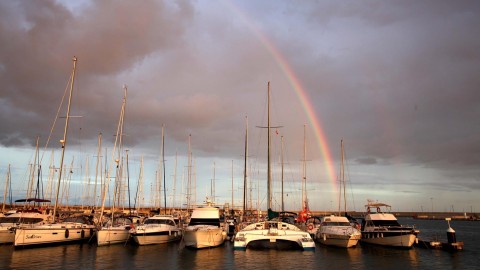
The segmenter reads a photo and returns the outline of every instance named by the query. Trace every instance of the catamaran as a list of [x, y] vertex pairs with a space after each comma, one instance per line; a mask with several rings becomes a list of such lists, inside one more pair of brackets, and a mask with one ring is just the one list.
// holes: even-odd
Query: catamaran
[[[248, 225], [236, 234], [234, 240], [234, 250], [246, 250], [247, 248], [256, 249], [290, 249], [307, 250], [311, 251], [315, 250], [315, 244], [309, 233], [304, 231], [292, 224], [282, 221], [278, 218], [270, 220], [259, 222]], [[269, 212], [271, 212], [272, 204], [271, 179], [270, 150], [270, 128], [270, 82], [268, 82], [268, 124], [267, 128], [268, 134], [268, 169], [267, 173], [268, 175], [267, 190], [268, 200], [267, 200]]]

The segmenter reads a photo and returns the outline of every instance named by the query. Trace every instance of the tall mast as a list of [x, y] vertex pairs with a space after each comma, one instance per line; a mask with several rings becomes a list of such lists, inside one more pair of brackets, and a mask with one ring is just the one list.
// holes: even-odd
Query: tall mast
[[128, 149], [125, 150], [126, 154], [126, 161], [127, 179], [127, 183], [128, 201], [128, 209], [130, 216], [132, 213], [131, 201], [130, 188], [129, 169], [129, 162]]
[[140, 208], [140, 202], [143, 197], [141, 194], [142, 193], [143, 179], [143, 154], [140, 161], [140, 169], [137, 187], [137, 189], [135, 193], [136, 194], [135, 196], [133, 208], [136, 212], [138, 215]]
[[280, 211], [284, 212], [285, 211], [284, 206], [284, 136], [281, 136], [281, 208], [282, 210]]
[[231, 212], [233, 211], [234, 207], [234, 180], [233, 171], [234, 173], [233, 163], [234, 163], [232, 159], [232, 168], [231, 172], [232, 180], [232, 202], [231, 207], [232, 211]]
[[244, 166], [244, 183], [243, 202], [243, 214], [245, 214], [247, 201], [247, 169], [248, 149], [248, 116], [245, 116], [245, 123], [246, 127], [245, 138], [245, 147]]
[[166, 175], [165, 168], [165, 142], [164, 129], [164, 125], [162, 125], [162, 165], [163, 177], [164, 201], [164, 214], [167, 214], [166, 209], [166, 178], [165, 173]]
[[271, 172], [270, 151], [271, 144], [270, 127], [270, 82], [268, 82], [268, 108], [267, 120], [268, 144], [267, 163], [268, 161], [267, 178], [268, 178], [267, 187], [268, 198], [267, 205], [267, 209], [271, 209], [272, 207], [272, 203], [271, 178]]
[[173, 188], [172, 205], [172, 209], [175, 208], [176, 187], [177, 177], [177, 157], [178, 153], [176, 151], [175, 160], [174, 172], [173, 183]]
[[342, 175], [341, 175], [343, 183], [343, 187], [344, 205], [344, 212], [346, 215], [346, 187], [345, 170], [345, 153], [344, 149], [343, 138], [341, 141], [342, 159]]
[[188, 156], [187, 175], [187, 211], [189, 210], [191, 202], [191, 184], [192, 186], [191, 179], [192, 181], [191, 176], [192, 163], [191, 150], [191, 133], [188, 138]]
[[86, 194], [84, 194], [84, 198], [82, 200], [82, 211], [84, 208], [84, 204], [87, 204], [88, 206], [88, 201], [90, 198], [90, 190], [91, 188], [90, 183], [91, 177], [90, 179], [89, 168], [89, 158], [87, 155], [86, 159], [85, 168], [85, 174], [87, 185]]
[[215, 202], [215, 179], [216, 173], [215, 168], [216, 170], [215, 165], [216, 165], [214, 161], [213, 166], [213, 177], [211, 181], [211, 198], [212, 202]]
[[67, 138], [69, 122], [71, 105], [72, 95], [74, 87], [74, 86], [76, 67], [77, 58], [74, 56], [72, 60], [73, 62], [73, 66], [72, 79], [69, 96], [67, 110], [66, 118], [65, 123], [64, 134], [63, 138], [60, 142], [62, 146], [62, 150], [60, 163], [59, 170], [59, 174], [57, 186], [56, 198], [54, 207], [53, 218], [53, 222], [55, 222], [56, 212], [58, 204], [58, 199], [60, 190], [60, 186], [62, 177], [63, 167], [64, 158], [66, 145], [67, 145]]
[[[35, 173], [37, 165], [37, 160], [39, 149], [39, 136], [37, 136], [36, 141], [36, 145], [34, 159], [33, 163], [31, 167], [31, 173], [29, 182], [28, 187], [27, 194], [26, 198], [31, 198], [32, 196], [34, 183], [35, 181]], [[27, 207], [26, 203], [23, 207]]]
[[8, 166], [8, 169], [6, 177], [6, 182], [5, 186], [4, 197], [2, 209], [2, 212], [5, 212], [5, 207], [7, 195], [7, 191], [9, 190], [10, 174], [10, 163]]
[[304, 124], [304, 146], [303, 165], [303, 173], [302, 192], [302, 198], [303, 208], [306, 209], [307, 207], [307, 200], [306, 181], [306, 124]]
[[[112, 152], [112, 156], [111, 160], [115, 161], [110, 163], [109, 169], [107, 171], [107, 149], [105, 149], [105, 165], [106, 175], [104, 183], [104, 188], [102, 196], [102, 203], [101, 210], [100, 219], [102, 221], [105, 207], [105, 203], [109, 187], [110, 181], [110, 177], [112, 169], [113, 164], [116, 163], [116, 181], [120, 175], [118, 172], [121, 152], [120, 148], [122, 144], [123, 130], [124, 119], [126, 103], [127, 93], [127, 89], [124, 85], [124, 95], [118, 123], [116, 133], [115, 140]], [[115, 154], [117, 151], [117, 147], [119, 148], [118, 152], [118, 156], [115, 160]], [[113, 217], [114, 210], [113, 206], [111, 210]], [[115, 195], [116, 189], [115, 184], [114, 193]], [[113, 199], [114, 203], [115, 203], [115, 198]]]
[[341, 207], [342, 194], [343, 192], [344, 205], [344, 209], [346, 214], [346, 203], [345, 184], [344, 164], [344, 150], [343, 139], [341, 139], [341, 159], [339, 177], [339, 207], [338, 214], [341, 215]]
[[101, 155], [102, 134], [103, 133], [99, 133], [98, 136], [98, 144], [97, 155], [97, 159], [95, 173], [95, 182], [94, 186], [93, 205], [96, 209], [97, 206], [97, 200], [96, 198], [97, 188], [98, 172]]

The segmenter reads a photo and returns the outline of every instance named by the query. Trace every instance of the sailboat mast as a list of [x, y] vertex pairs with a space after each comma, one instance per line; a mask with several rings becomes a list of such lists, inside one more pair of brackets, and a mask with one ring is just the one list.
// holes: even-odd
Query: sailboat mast
[[99, 133], [98, 138], [98, 144], [97, 155], [97, 159], [95, 173], [95, 182], [94, 186], [93, 203], [93, 207], [96, 208], [97, 206], [97, 201], [96, 197], [97, 189], [97, 185], [99, 166], [101, 154], [102, 135], [102, 133]]
[[245, 214], [247, 201], [247, 169], [248, 149], [248, 116], [245, 116], [245, 123], [246, 127], [245, 138], [245, 146], [244, 165], [244, 183], [243, 202], [243, 214]]
[[126, 162], [127, 178], [127, 182], [128, 200], [128, 209], [130, 216], [132, 213], [131, 201], [130, 188], [129, 169], [129, 157], [128, 153], [129, 149], [125, 150], [126, 154]]
[[60, 190], [61, 178], [62, 180], [63, 165], [66, 145], [67, 143], [67, 136], [69, 123], [71, 104], [72, 97], [74, 85], [76, 68], [77, 58], [74, 56], [72, 60], [73, 62], [73, 66], [72, 79], [69, 96], [67, 110], [66, 118], [65, 123], [64, 134], [63, 138], [60, 142], [62, 145], [62, 150], [60, 163], [59, 170], [59, 174], [57, 186], [56, 198], [54, 208], [53, 216], [53, 220], [55, 223], [56, 212], [58, 204], [58, 199]]
[[303, 173], [302, 192], [302, 198], [303, 208], [306, 209], [307, 205], [307, 200], [306, 181], [306, 124], [304, 124], [304, 143], [303, 167]]
[[216, 163], [214, 161], [213, 166], [213, 177], [211, 181], [211, 198], [212, 202], [215, 202], [215, 185], [216, 167], [215, 168]]
[[175, 160], [174, 170], [173, 183], [173, 188], [172, 205], [172, 209], [175, 208], [176, 203], [175, 199], [176, 195], [176, 191], [177, 173], [177, 158], [178, 154], [176, 151]]
[[165, 162], [165, 142], [164, 129], [164, 125], [162, 125], [162, 165], [163, 177], [164, 201], [164, 213], [167, 214], [166, 202], [166, 181]]
[[191, 172], [192, 168], [191, 145], [191, 133], [188, 138], [188, 154], [187, 181], [187, 205], [187, 213], [190, 209], [191, 199], [191, 188], [192, 190], [191, 184], [192, 186], [191, 179], [192, 174]]
[[344, 206], [344, 210], [346, 214], [346, 200], [345, 183], [344, 164], [344, 150], [343, 139], [341, 139], [341, 160], [340, 164], [339, 181], [339, 207], [338, 214], [341, 215], [341, 208], [342, 192], [343, 194]]
[[[123, 135], [123, 120], [125, 113], [126, 102], [127, 94], [127, 89], [124, 85], [124, 95], [120, 113], [120, 117], [118, 122], [117, 127], [114, 144], [112, 152], [112, 156], [111, 160], [114, 161], [110, 163], [108, 170], [107, 169], [107, 149], [105, 149], [105, 178], [103, 191], [102, 198], [102, 204], [101, 209], [100, 220], [103, 220], [103, 218], [105, 207], [105, 203], [110, 183], [110, 177], [112, 169], [113, 163], [116, 162], [116, 170], [118, 171], [120, 159], [121, 154], [120, 149], [122, 143], [121, 138]], [[119, 148], [118, 154], [118, 158], [115, 159], [115, 155], [117, 147]], [[114, 210], [114, 206], [112, 206], [111, 211], [113, 216]], [[118, 179], [118, 172], [116, 172], [116, 179]], [[116, 192], [114, 188], [114, 194]], [[113, 201], [115, 202], [115, 197]]]
[[283, 213], [285, 211], [284, 206], [284, 136], [281, 136], [281, 207]]
[[10, 163], [8, 166], [8, 169], [6, 177], [6, 182], [5, 186], [4, 197], [2, 209], [2, 212], [5, 212], [5, 207], [7, 195], [7, 191], [9, 190], [10, 172]]
[[267, 204], [268, 202], [267, 208], [270, 209], [272, 208], [272, 200], [271, 181], [272, 181], [271, 176], [271, 172], [270, 151], [271, 144], [270, 127], [270, 82], [268, 82], [268, 110], [267, 119], [268, 145], [268, 151], [267, 155], [268, 169], [267, 168], [268, 180], [267, 185], [268, 199]]
[[342, 172], [341, 176], [343, 184], [343, 188], [344, 206], [344, 212], [346, 215], [346, 187], [345, 170], [345, 156], [343, 140], [342, 138], [341, 142], [342, 160]]

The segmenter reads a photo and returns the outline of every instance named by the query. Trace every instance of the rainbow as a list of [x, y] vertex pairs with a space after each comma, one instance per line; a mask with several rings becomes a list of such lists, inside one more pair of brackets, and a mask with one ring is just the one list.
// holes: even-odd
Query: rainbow
[[309, 121], [313, 128], [314, 135], [321, 154], [325, 161], [325, 171], [330, 182], [334, 193], [338, 192], [335, 170], [333, 165], [333, 161], [330, 150], [328, 146], [327, 139], [321, 127], [321, 123], [319, 118], [316, 114], [309, 97], [297, 76], [285, 58], [276, 47], [258, 27], [237, 7], [227, 1], [226, 3], [239, 17], [255, 35], [273, 57], [277, 64], [285, 75], [300, 101], [302, 106]]

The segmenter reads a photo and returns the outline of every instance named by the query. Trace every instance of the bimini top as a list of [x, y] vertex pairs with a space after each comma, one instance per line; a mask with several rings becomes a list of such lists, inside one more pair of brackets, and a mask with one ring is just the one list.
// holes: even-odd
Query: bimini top
[[364, 206], [366, 207], [391, 207], [390, 205], [383, 203], [368, 203], [368, 204]]

